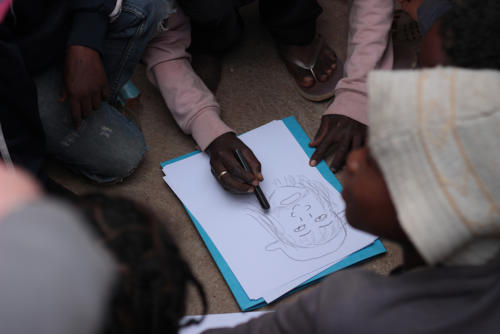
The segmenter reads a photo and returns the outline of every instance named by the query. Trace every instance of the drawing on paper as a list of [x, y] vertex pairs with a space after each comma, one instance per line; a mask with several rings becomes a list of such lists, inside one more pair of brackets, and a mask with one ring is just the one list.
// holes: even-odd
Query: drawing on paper
[[266, 212], [256, 207], [248, 208], [248, 214], [257, 221], [269, 233], [274, 237], [275, 241], [265, 247], [267, 251], [273, 251], [280, 250], [290, 258], [297, 261], [303, 261], [315, 259], [337, 251], [345, 241], [347, 234], [345, 223], [343, 207], [336, 203], [332, 194], [324, 185], [317, 181], [310, 180], [303, 175], [290, 176], [274, 181], [274, 189], [268, 197], [271, 208]]

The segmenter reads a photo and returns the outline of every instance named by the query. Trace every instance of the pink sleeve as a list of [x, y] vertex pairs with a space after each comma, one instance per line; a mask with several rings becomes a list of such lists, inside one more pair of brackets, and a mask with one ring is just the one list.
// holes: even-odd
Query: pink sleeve
[[147, 75], [151, 82], [158, 88], [174, 118], [184, 132], [191, 135], [203, 151], [216, 138], [226, 132], [235, 132], [220, 119], [220, 108], [214, 96], [192, 69], [190, 62], [190, 56], [186, 51], [190, 43], [190, 27], [189, 20], [178, 7], [176, 12], [168, 17], [168, 28], [160, 33], [150, 41], [143, 58], [147, 68]]
[[392, 69], [393, 63], [393, 53], [390, 35], [394, 5], [393, 0], [352, 0], [350, 8], [347, 58], [345, 66], [345, 77], [337, 85], [335, 91], [335, 98], [324, 114], [339, 114], [347, 116], [364, 124], [368, 124], [367, 109], [367, 96], [366, 79], [369, 72], [374, 69]]
[[5, 15], [9, 8], [11, 4], [11, 0], [2, 0], [4, 1], [0, 1], [0, 22], [2, 22]]

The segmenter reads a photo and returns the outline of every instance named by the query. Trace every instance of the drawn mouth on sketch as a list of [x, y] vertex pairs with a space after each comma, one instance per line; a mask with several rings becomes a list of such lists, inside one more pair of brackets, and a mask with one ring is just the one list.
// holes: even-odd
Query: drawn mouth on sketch
[[311, 180], [304, 176], [289, 176], [274, 181], [272, 193], [268, 197], [271, 208], [267, 213], [256, 207], [247, 207], [247, 214], [257, 221], [275, 240], [264, 248], [271, 252], [280, 250], [292, 260], [301, 261], [313, 260], [335, 252], [342, 246], [347, 236], [347, 230], [343, 219], [344, 209], [338, 208], [329, 189], [319, 182]]

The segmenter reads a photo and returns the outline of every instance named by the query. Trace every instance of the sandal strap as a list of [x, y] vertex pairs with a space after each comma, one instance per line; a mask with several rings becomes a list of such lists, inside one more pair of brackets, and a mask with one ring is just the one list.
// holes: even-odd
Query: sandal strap
[[316, 81], [317, 77], [314, 72], [314, 68], [321, 52], [325, 44], [325, 39], [320, 35], [316, 35], [314, 43], [314, 49], [307, 60], [303, 61], [292, 55], [288, 53], [282, 54], [282, 57], [287, 61], [294, 64], [303, 69], [310, 71]]

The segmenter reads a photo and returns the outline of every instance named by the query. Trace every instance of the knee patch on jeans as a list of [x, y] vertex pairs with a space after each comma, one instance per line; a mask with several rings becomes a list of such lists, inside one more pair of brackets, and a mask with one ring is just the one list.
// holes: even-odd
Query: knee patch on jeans
[[147, 146], [141, 132], [129, 121], [123, 123], [121, 127], [113, 129], [105, 126], [101, 126], [98, 131], [94, 131], [87, 136], [88, 140], [78, 143], [77, 147], [68, 147], [68, 149], [58, 153], [57, 157], [76, 173], [81, 174], [93, 181], [99, 183], [110, 183], [119, 182], [133, 173], [133, 172], [140, 164], [147, 150]]
[[98, 183], [111, 183], [120, 182], [124, 179], [129, 176], [135, 171], [142, 161], [147, 150], [145, 143], [138, 143], [135, 145], [128, 145], [123, 151], [111, 152], [105, 161], [109, 163], [105, 165], [101, 164], [102, 160], [95, 165], [93, 172], [89, 171], [79, 171], [88, 178]]

